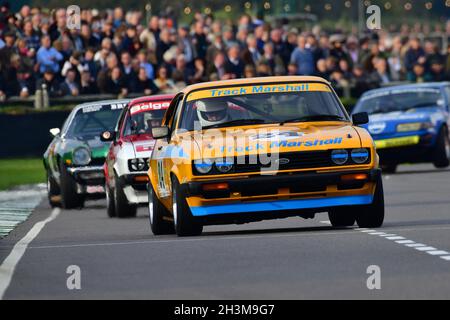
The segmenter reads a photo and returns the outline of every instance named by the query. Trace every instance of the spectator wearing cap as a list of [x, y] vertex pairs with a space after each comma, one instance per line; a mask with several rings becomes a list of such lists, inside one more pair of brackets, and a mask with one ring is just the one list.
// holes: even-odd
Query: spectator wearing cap
[[345, 40], [344, 36], [340, 34], [337, 34], [330, 37], [330, 39], [331, 47], [329, 55], [333, 57], [338, 61], [342, 59], [346, 59], [351, 67], [353, 66], [352, 60], [348, 53], [344, 50], [344, 48], [343, 44]]
[[299, 75], [311, 75], [315, 73], [314, 59], [313, 55], [310, 49], [306, 48], [306, 38], [300, 34], [297, 41], [297, 48], [293, 52], [291, 56], [291, 63], [296, 63], [297, 65]]
[[15, 45], [15, 41], [16, 37], [14, 33], [10, 31], [5, 34], [4, 39], [5, 43], [4, 47], [0, 49], [0, 71], [5, 68], [6, 68], [9, 63], [10, 63], [11, 57], [13, 54], [17, 54], [18, 52], [17, 48]]
[[40, 67], [39, 68], [41, 75], [47, 70], [51, 70], [53, 73], [57, 73], [60, 69], [59, 62], [63, 60], [63, 55], [57, 50], [51, 46], [51, 41], [50, 36], [46, 35], [42, 37], [41, 46], [37, 52], [37, 61]]

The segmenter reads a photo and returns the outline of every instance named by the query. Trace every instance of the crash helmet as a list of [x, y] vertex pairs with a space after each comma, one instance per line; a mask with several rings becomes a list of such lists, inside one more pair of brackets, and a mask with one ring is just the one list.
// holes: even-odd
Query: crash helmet
[[229, 121], [228, 108], [227, 102], [220, 99], [210, 99], [206, 100], [201, 100], [196, 102], [197, 112], [198, 118], [200, 122], [202, 127], [220, 124]]
[[145, 127], [147, 132], [151, 132], [151, 129], [155, 127], [160, 127], [161, 125], [161, 120], [162, 120], [158, 112], [147, 112], [145, 113], [144, 114], [144, 121]]

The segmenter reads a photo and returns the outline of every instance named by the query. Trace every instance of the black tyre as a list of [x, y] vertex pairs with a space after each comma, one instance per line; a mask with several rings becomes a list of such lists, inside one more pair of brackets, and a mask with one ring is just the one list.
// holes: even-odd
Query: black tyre
[[115, 213], [118, 218], [125, 218], [136, 217], [137, 211], [137, 206], [129, 203], [127, 198], [124, 192], [124, 186], [119, 179], [115, 173], [115, 185], [113, 194], [114, 200]]
[[185, 195], [181, 189], [178, 180], [174, 177], [172, 180], [172, 200], [173, 208], [172, 208], [174, 223], [175, 231], [178, 236], [196, 236], [201, 234], [203, 229], [203, 225], [199, 220], [192, 216], [192, 214], [186, 200]]
[[439, 132], [435, 149], [433, 153], [433, 163], [436, 168], [447, 168], [450, 164], [450, 140], [447, 127], [443, 127]]
[[328, 215], [331, 223], [333, 227], [349, 227], [354, 225], [356, 220], [356, 216], [354, 210], [354, 208], [350, 207], [338, 207], [340, 208], [335, 208], [329, 211]]
[[152, 231], [154, 235], [174, 234], [175, 232], [174, 226], [172, 221], [168, 221], [166, 220], [170, 215], [168, 211], [162, 204], [156, 195], [154, 190], [150, 182], [147, 187], [148, 193], [148, 203], [150, 226]]
[[61, 200], [60, 189], [58, 185], [51, 176], [47, 173], [47, 190], [49, 203], [52, 208], [55, 207], [61, 207]]
[[60, 179], [61, 185], [60, 184], [61, 196], [61, 204], [64, 209], [70, 209], [81, 208], [84, 206], [85, 196], [77, 193], [77, 187], [76, 182], [67, 170], [67, 168], [63, 165], [61, 165], [60, 175]]
[[365, 206], [360, 207], [356, 216], [356, 222], [360, 228], [378, 228], [382, 226], [384, 221], [385, 212], [384, 203], [384, 196], [383, 185], [381, 175], [377, 180], [374, 196], [372, 204]]
[[382, 165], [382, 172], [385, 173], [391, 173], [391, 174], [396, 172], [397, 168], [398, 165], [396, 164], [391, 164], [387, 165]]
[[105, 188], [107, 207], [107, 213], [110, 218], [116, 217], [114, 194], [113, 190], [111, 190], [111, 187], [106, 182], [105, 187]]

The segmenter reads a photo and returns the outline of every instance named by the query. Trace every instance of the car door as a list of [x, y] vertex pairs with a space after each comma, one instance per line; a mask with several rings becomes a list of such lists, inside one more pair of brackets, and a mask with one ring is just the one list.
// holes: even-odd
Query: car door
[[172, 165], [170, 154], [171, 154], [170, 150], [173, 146], [173, 141], [171, 137], [174, 132], [176, 123], [176, 117], [178, 114], [183, 102], [183, 95], [180, 94], [174, 98], [165, 115], [162, 125], [168, 126], [170, 134], [168, 139], [157, 139], [152, 155], [151, 168], [157, 181], [156, 191], [163, 202], [170, 202], [171, 187], [170, 172]]

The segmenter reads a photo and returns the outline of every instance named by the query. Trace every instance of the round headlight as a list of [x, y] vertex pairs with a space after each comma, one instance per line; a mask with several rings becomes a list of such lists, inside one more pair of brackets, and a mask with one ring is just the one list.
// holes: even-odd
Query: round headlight
[[91, 161], [91, 157], [90, 152], [87, 148], [83, 147], [81, 147], [76, 149], [75, 149], [73, 153], [73, 163], [76, 165], [87, 165]]
[[364, 149], [353, 149], [351, 153], [351, 157], [354, 162], [358, 164], [360, 164], [364, 163], [368, 160], [369, 156], [369, 152], [368, 149], [362, 148]]
[[198, 159], [200, 160], [195, 160], [194, 163], [195, 168], [198, 172], [202, 174], [206, 174], [210, 172], [212, 168], [213, 164], [213, 163], [211, 160], [207, 159]]
[[220, 173], [228, 173], [233, 167], [233, 161], [230, 159], [216, 159], [215, 161], [215, 165], [217, 169]]
[[134, 171], [142, 171], [144, 170], [146, 165], [145, 160], [146, 159], [139, 158], [137, 159], [133, 159], [130, 161], [131, 165], [131, 170]]
[[346, 163], [348, 159], [348, 154], [347, 150], [341, 149], [339, 150], [333, 150], [331, 154], [331, 158], [334, 163], [338, 165], [342, 165]]

